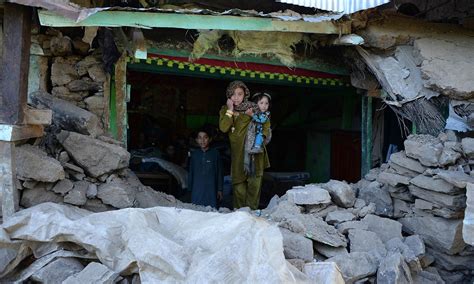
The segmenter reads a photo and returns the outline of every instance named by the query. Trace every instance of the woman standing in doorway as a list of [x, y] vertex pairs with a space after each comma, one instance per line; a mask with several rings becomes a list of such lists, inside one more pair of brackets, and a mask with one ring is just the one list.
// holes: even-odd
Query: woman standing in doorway
[[[250, 109], [255, 105], [248, 101], [250, 94], [249, 90], [243, 82], [239, 81], [234, 81], [229, 84], [226, 92], [227, 100], [226, 105], [221, 108], [220, 112], [219, 127], [221, 131], [228, 134], [230, 142], [231, 152], [231, 174], [233, 190], [233, 204], [234, 208], [249, 207], [254, 210], [258, 208], [263, 174], [264, 169], [270, 167], [268, 156], [266, 150], [261, 153], [252, 155], [252, 162], [255, 169], [254, 175], [245, 170], [244, 161], [245, 156], [250, 154], [245, 152], [245, 141], [248, 129], [252, 119]], [[263, 135], [268, 137], [271, 122], [267, 121], [263, 126]]]

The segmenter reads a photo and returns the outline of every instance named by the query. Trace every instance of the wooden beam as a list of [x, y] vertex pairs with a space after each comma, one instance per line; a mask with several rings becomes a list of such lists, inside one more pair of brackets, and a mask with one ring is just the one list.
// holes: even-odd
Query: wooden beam
[[28, 83], [29, 57], [30, 53], [31, 11], [30, 7], [9, 3], [5, 3], [3, 23], [4, 33], [4, 40], [2, 66], [0, 102], [0, 123], [5, 124], [20, 124], [23, 120], [23, 110], [26, 106]]
[[79, 22], [67, 18], [50, 11], [40, 10], [38, 13], [41, 25], [53, 27], [71, 27], [94, 26], [117, 27], [158, 28], [202, 29], [232, 30], [253, 31], [270, 31], [293, 32], [324, 34], [349, 34], [351, 31], [351, 25], [350, 21], [338, 23], [330, 21], [319, 22], [291, 21], [285, 21], [271, 18], [255, 17], [233, 16], [218, 16], [151, 12], [121, 11], [100, 11]]

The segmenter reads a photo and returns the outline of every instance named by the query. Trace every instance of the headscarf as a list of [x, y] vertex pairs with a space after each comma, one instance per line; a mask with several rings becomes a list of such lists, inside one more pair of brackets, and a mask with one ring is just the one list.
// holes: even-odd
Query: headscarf
[[254, 111], [257, 107], [258, 106], [256, 104], [248, 100], [250, 97], [250, 92], [247, 86], [241, 81], [232, 81], [228, 86], [226, 92], [226, 96], [229, 100], [234, 93], [235, 89], [240, 88], [245, 91], [244, 92], [244, 98], [242, 102], [242, 103], [237, 106], [234, 105], [234, 110], [240, 112], [244, 112], [250, 108], [254, 108]]

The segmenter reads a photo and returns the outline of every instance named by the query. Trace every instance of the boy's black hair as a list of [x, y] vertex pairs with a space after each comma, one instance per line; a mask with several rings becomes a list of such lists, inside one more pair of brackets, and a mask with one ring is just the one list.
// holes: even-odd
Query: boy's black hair
[[272, 99], [271, 95], [266, 92], [257, 92], [259, 93], [255, 93], [252, 97], [252, 101], [256, 103], [264, 97], [267, 97], [269, 102], [269, 109], [271, 106]]
[[199, 133], [202, 132], [207, 134], [210, 139], [212, 138], [211, 134], [212, 136], [211, 129], [208, 127], [200, 127], [199, 129], [194, 132], [193, 137], [195, 139], [197, 138]]

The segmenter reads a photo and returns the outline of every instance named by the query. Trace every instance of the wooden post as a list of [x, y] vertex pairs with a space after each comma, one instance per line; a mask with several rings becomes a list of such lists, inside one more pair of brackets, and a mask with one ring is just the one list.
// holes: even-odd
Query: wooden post
[[372, 97], [366, 96], [365, 93], [362, 97], [361, 122], [361, 149], [362, 155], [361, 164], [362, 162], [361, 169], [361, 179], [370, 171], [372, 162]]
[[[15, 146], [14, 141], [26, 136], [24, 131], [27, 127], [17, 126], [24, 123], [24, 111], [26, 107], [27, 95], [31, 29], [31, 8], [29, 7], [5, 2], [3, 20], [3, 33], [2, 68], [0, 86], [0, 181], [2, 212], [3, 220], [5, 220], [17, 210], [19, 205], [18, 194], [16, 183]], [[39, 132], [42, 134], [42, 127]]]

